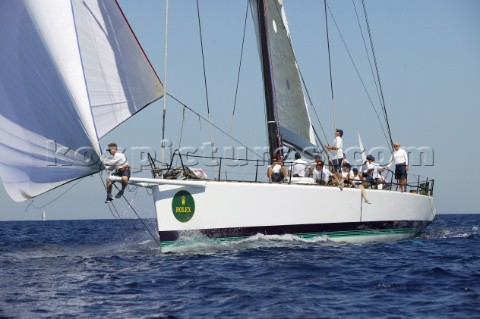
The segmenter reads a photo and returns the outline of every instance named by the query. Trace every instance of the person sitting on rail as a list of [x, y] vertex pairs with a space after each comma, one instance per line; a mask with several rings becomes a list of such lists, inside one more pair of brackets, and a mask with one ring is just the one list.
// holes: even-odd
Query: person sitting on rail
[[350, 187], [351, 185], [351, 179], [353, 176], [353, 175], [351, 171], [351, 165], [347, 162], [349, 161], [344, 160], [344, 161], [342, 164], [342, 171], [341, 176], [342, 174], [342, 180], [344, 184], [344, 186], [346, 186]]
[[292, 164], [291, 175], [293, 177], [305, 177], [306, 175], [307, 163], [305, 160], [301, 159], [301, 157], [300, 153], [296, 152], [295, 155], [295, 159]]
[[[104, 158], [102, 161], [104, 166], [110, 171], [116, 171], [111, 175], [121, 177], [121, 182], [122, 186], [120, 191], [116, 194], [115, 198], [121, 198], [123, 195], [126, 187], [130, 178], [131, 173], [130, 171], [129, 164], [125, 155], [117, 150], [118, 147], [116, 143], [110, 143], [107, 148], [107, 152], [114, 157], [110, 158], [112, 159]], [[104, 203], [108, 203], [113, 200], [112, 193], [112, 186], [113, 184], [109, 177], [106, 181], [107, 197]]]
[[313, 178], [316, 183], [322, 185], [326, 185], [328, 184], [330, 180], [334, 183], [332, 184], [338, 185], [339, 183], [337, 177], [324, 167], [324, 162], [321, 160], [317, 160], [315, 169], [313, 172]]
[[378, 163], [375, 163], [375, 159], [376, 158], [371, 155], [367, 155], [367, 161], [363, 164], [362, 169], [362, 176], [363, 180], [367, 182], [367, 187], [368, 187], [374, 184], [377, 185], [385, 183], [385, 181], [382, 176], [381, 173], [385, 168], [380, 166]]
[[306, 173], [306, 177], [313, 177], [313, 173], [316, 167], [316, 164], [317, 162], [322, 160], [320, 154], [319, 156], [318, 154], [314, 156], [314, 162], [307, 165]]
[[359, 175], [358, 169], [355, 167], [354, 167], [351, 172], [352, 173], [352, 177], [350, 180], [350, 184], [351, 182], [352, 186], [361, 190], [361, 194], [362, 198], [365, 203], [370, 204], [370, 202], [367, 198], [365, 188]]
[[270, 181], [274, 182], [279, 183], [283, 181], [286, 175], [286, 170], [284, 165], [283, 162], [276, 157], [273, 157], [272, 161], [272, 165], [269, 166], [267, 170], [267, 175]]

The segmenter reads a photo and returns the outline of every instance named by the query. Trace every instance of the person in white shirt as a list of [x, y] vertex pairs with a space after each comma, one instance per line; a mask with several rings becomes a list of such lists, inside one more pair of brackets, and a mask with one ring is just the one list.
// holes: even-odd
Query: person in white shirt
[[[105, 159], [102, 161], [104, 166], [106, 167], [108, 171], [116, 170], [112, 175], [121, 177], [122, 189], [117, 193], [115, 197], [119, 198], [123, 196], [124, 192], [131, 174], [130, 171], [129, 164], [125, 155], [117, 150], [117, 143], [109, 143], [107, 149], [107, 150], [113, 157], [110, 159]], [[111, 194], [112, 190], [112, 181], [108, 177], [106, 181], [107, 193], [107, 197], [105, 203], [107, 203], [113, 200], [113, 198]]]
[[381, 167], [378, 163], [374, 163], [375, 159], [372, 155], [368, 155], [366, 159], [368, 160], [362, 165], [362, 175], [363, 179], [367, 182], [379, 184], [383, 184], [384, 183], [384, 179], [381, 173], [385, 168]]
[[292, 164], [292, 172], [291, 170], [292, 177], [305, 177], [306, 175], [307, 162], [305, 160], [301, 159], [301, 155], [297, 152], [295, 154], [295, 159]]
[[349, 162], [348, 164], [348, 161], [344, 160], [342, 164], [342, 171], [341, 176], [342, 174], [342, 180], [344, 184], [344, 185], [349, 186], [351, 185], [351, 179], [353, 176], [353, 174], [351, 170], [351, 166]]
[[333, 182], [333, 183], [338, 184], [338, 182], [337, 177], [328, 170], [328, 169], [324, 168], [324, 162], [320, 160], [316, 162], [316, 166], [313, 172], [313, 178], [315, 182], [321, 185], [326, 185], [328, 182], [331, 177]]
[[326, 145], [325, 147], [327, 150], [334, 151], [333, 153], [332, 160], [333, 158], [332, 163], [334, 167], [334, 172], [338, 172], [341, 173], [341, 167], [344, 156], [343, 149], [343, 142], [342, 138], [343, 134], [343, 130], [339, 129], [336, 129], [334, 141], [332, 146]]
[[307, 177], [313, 177], [313, 173], [316, 167], [316, 163], [319, 161], [322, 161], [321, 156], [317, 154], [317, 155], [314, 156], [314, 162], [307, 165], [306, 174]]
[[275, 156], [272, 160], [272, 165], [269, 166], [267, 170], [267, 175], [269, 179], [273, 182], [278, 182], [278, 183], [283, 181], [286, 175], [286, 170], [284, 165], [282, 161], [277, 159]]
[[394, 151], [387, 165], [390, 165], [394, 160], [395, 164], [395, 177], [397, 181], [400, 186], [400, 192], [407, 192], [407, 173], [409, 168], [408, 165], [408, 155], [406, 151], [400, 147], [400, 142], [394, 142], [393, 147], [394, 147]]

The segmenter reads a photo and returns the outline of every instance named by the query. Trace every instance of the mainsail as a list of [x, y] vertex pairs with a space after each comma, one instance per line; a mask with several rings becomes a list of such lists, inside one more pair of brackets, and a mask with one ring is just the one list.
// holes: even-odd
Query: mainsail
[[147, 105], [163, 96], [163, 86], [144, 53], [116, 1], [95, 0], [4, 0], [0, 4], [0, 85], [0, 175], [7, 192], [14, 200], [19, 201], [31, 198], [65, 183], [101, 170], [99, 139], [115, 127]]
[[302, 87], [297, 64], [291, 43], [285, 12], [281, 0], [250, 0], [257, 36], [259, 50], [262, 66], [267, 114], [267, 122], [271, 156], [280, 146], [285, 145], [307, 154], [312, 153], [316, 150], [312, 127]]

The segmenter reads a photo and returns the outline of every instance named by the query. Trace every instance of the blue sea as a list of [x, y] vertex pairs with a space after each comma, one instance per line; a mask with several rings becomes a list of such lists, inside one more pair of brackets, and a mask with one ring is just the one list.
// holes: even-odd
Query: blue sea
[[[273, 318], [480, 318], [480, 215], [441, 215], [417, 238], [397, 242], [369, 244], [340, 244], [327, 241], [323, 238], [304, 240], [291, 236], [256, 236], [236, 242], [214, 243], [206, 240], [195, 243], [160, 249], [140, 220], [111, 220], [0, 222], [0, 318]], [[145, 220], [146, 225], [155, 234], [155, 220]]]

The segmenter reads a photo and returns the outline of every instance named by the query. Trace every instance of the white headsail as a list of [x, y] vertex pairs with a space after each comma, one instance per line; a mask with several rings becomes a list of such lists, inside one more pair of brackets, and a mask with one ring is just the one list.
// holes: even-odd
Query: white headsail
[[359, 132], [357, 132], [358, 141], [359, 145], [360, 152], [362, 163], [365, 163], [367, 155]]
[[99, 160], [100, 150], [98, 139], [147, 105], [163, 96], [163, 86], [145, 55], [116, 1], [95, 0], [4, 0], [0, 3], [0, 127], [0, 175], [7, 192], [14, 200], [19, 201], [31, 198], [67, 182], [99, 171], [102, 167]]

